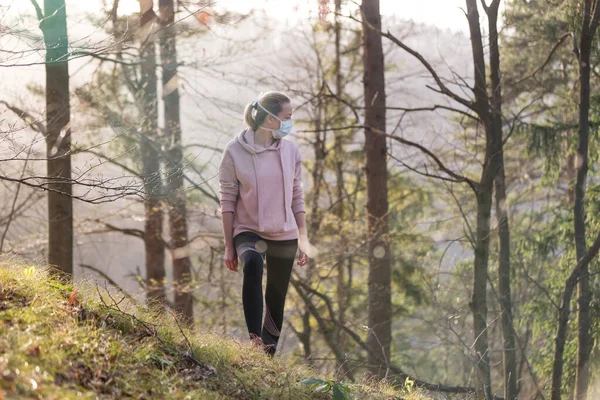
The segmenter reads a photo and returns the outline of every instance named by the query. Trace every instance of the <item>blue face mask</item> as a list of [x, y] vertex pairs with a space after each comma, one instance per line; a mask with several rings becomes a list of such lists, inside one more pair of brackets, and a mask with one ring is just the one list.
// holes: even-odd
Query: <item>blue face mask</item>
[[[293, 127], [293, 123], [291, 119], [283, 121], [273, 114], [267, 110], [257, 101], [257, 105], [267, 113], [272, 116], [280, 122], [280, 127], [276, 130], [272, 130], [272, 135], [274, 139], [281, 139], [289, 134]], [[262, 129], [268, 129], [267, 127]]]
[[280, 139], [288, 135], [293, 127], [293, 123], [291, 119], [286, 120], [282, 121], [275, 117], [276, 118], [280, 121], [280, 127], [279, 129], [272, 132], [273, 138], [276, 139]]

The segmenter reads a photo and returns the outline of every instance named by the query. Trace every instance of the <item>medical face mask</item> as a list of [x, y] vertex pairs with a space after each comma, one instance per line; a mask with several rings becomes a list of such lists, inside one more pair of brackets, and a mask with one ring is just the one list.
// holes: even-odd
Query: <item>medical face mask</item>
[[[280, 139], [288, 135], [293, 127], [293, 123], [291, 119], [283, 121], [260, 105], [258, 101], [256, 104], [267, 113], [272, 116], [279, 121], [280, 121], [280, 125], [279, 129], [275, 130], [271, 130], [272, 131], [272, 135], [274, 139]], [[265, 129], [270, 130], [269, 128], [262, 128]]]

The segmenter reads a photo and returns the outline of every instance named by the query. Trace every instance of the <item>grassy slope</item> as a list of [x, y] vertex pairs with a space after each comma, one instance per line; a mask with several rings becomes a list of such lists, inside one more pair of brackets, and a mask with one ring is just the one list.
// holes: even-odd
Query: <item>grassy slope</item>
[[[288, 357], [278, 356], [272, 359], [242, 341], [205, 332], [182, 330], [171, 315], [159, 316], [135, 305], [90, 283], [78, 284], [77, 288], [51, 279], [45, 270], [12, 265], [0, 265], [0, 398], [89, 399], [133, 398], [138, 399], [303, 399], [331, 397], [315, 393], [300, 381], [313, 377], [321, 378], [307, 367]], [[358, 384], [352, 388], [353, 399], [426, 399], [424, 395], [402, 393], [385, 384]], [[194, 361], [185, 356], [188, 349]]]

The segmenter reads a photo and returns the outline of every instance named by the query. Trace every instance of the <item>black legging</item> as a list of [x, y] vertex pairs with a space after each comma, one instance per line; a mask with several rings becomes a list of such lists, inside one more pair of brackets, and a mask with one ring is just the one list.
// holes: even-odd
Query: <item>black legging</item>
[[[265, 240], [255, 233], [249, 232], [242, 232], [234, 237], [234, 243], [238, 255], [243, 265], [244, 274], [242, 295], [244, 314], [250, 337], [257, 336], [261, 338], [266, 347], [267, 353], [274, 354], [279, 339], [283, 321], [285, 299], [298, 246], [298, 239], [282, 241]], [[262, 281], [264, 260], [266, 254], [267, 280], [265, 296], [266, 312], [264, 323], [262, 319], [263, 307]]]

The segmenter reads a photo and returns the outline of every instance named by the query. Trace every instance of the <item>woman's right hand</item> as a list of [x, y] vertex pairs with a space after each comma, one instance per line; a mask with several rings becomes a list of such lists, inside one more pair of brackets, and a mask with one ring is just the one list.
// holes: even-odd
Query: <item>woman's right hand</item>
[[235, 247], [232, 245], [226, 245], [225, 248], [224, 260], [225, 264], [229, 270], [236, 272], [237, 272], [238, 268], [238, 260]]

